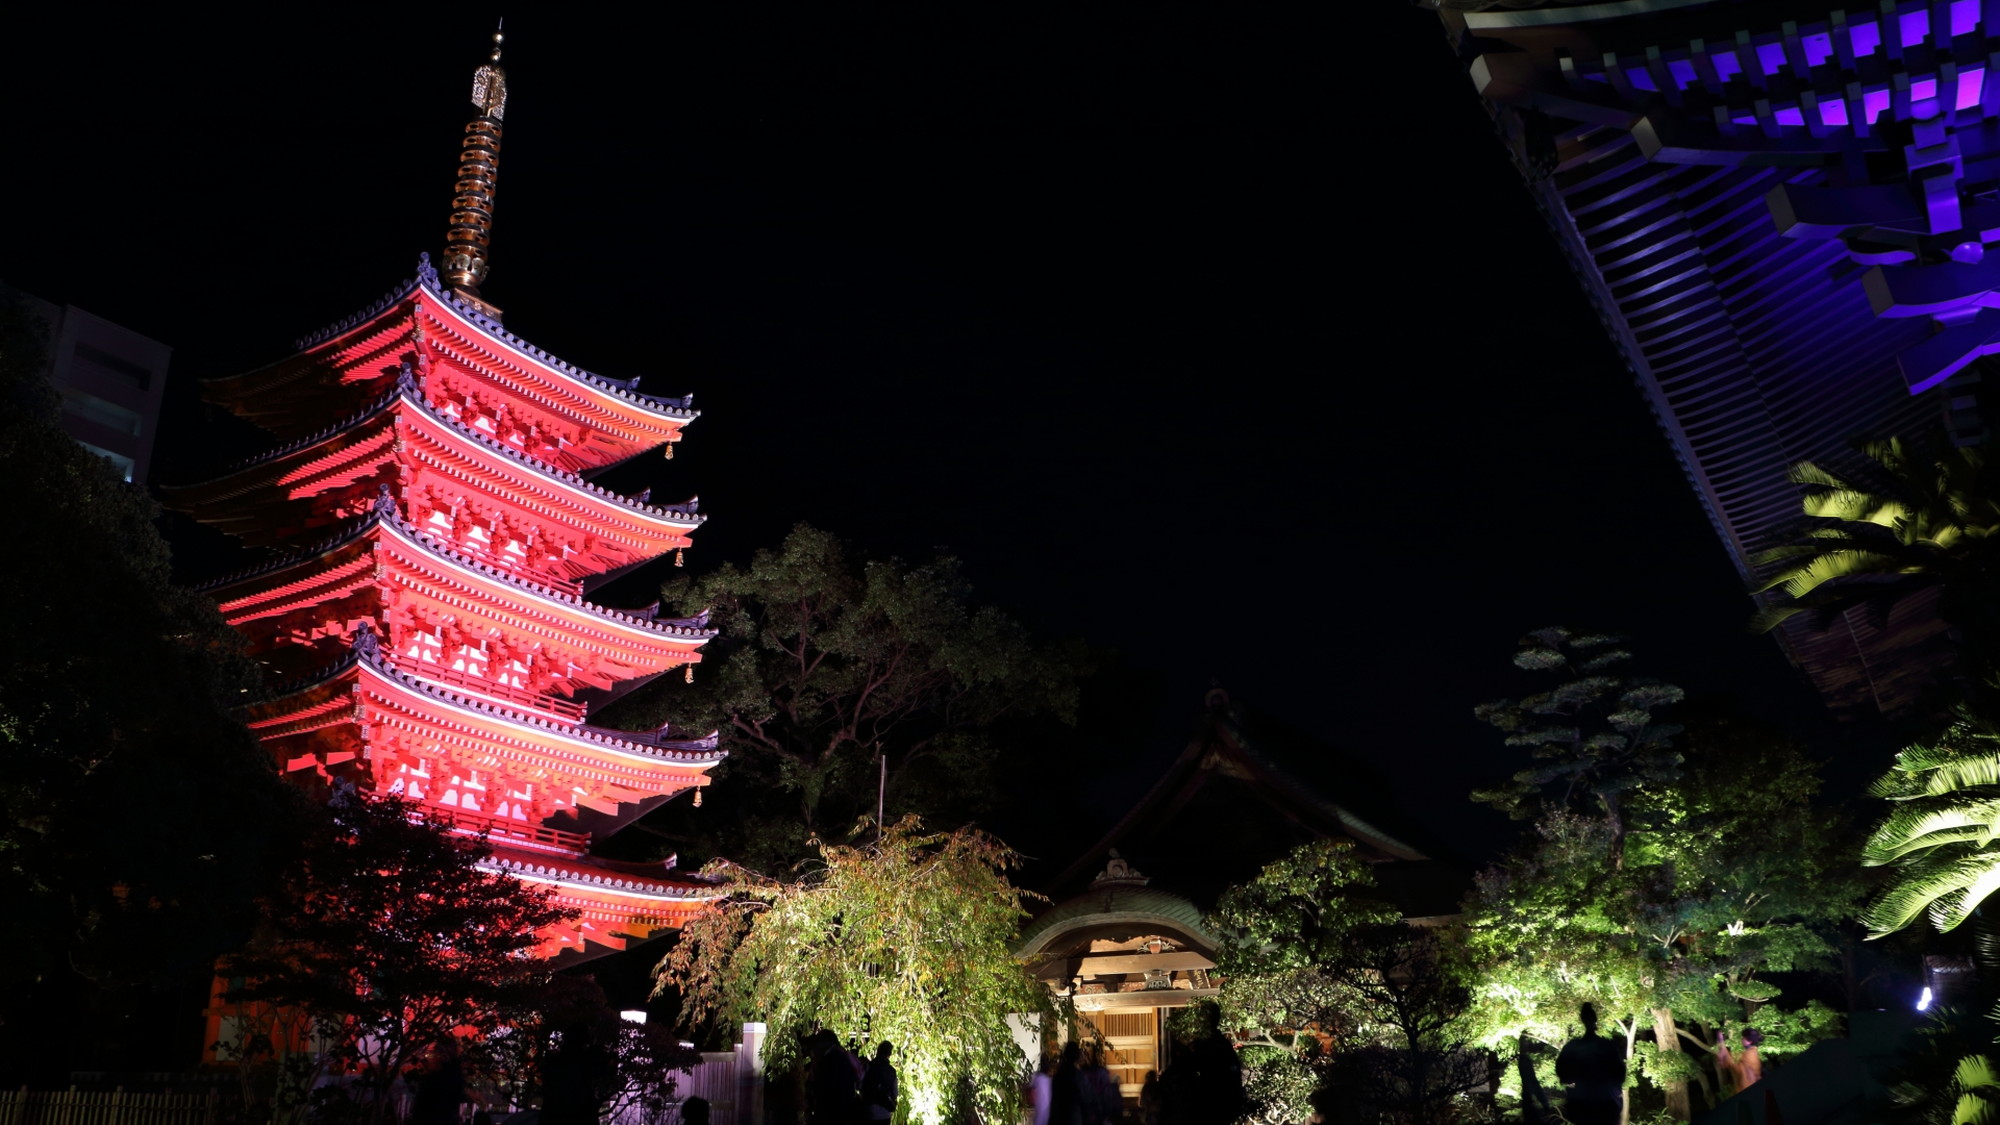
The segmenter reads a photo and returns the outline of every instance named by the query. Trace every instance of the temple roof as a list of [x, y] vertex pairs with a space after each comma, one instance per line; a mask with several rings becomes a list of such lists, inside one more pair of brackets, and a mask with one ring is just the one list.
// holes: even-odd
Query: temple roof
[[1355, 840], [1373, 860], [1425, 860], [1428, 856], [1379, 828], [1339, 803], [1321, 795], [1257, 747], [1257, 741], [1249, 736], [1245, 713], [1217, 689], [1193, 739], [1146, 794], [1096, 843], [1052, 881], [1057, 889], [1078, 886], [1107, 853], [1122, 846], [1131, 851], [1128, 839], [1159, 831], [1192, 799], [1196, 792], [1224, 778], [1240, 782], [1258, 802], [1316, 836], [1344, 836]]
[[403, 519], [386, 497], [342, 531], [322, 541], [255, 566], [198, 585], [194, 589], [211, 594], [326, 556], [368, 535], [379, 527], [387, 529], [404, 541], [449, 564], [520, 589], [538, 599], [579, 609], [623, 626], [642, 631], [706, 641], [718, 635], [720, 631], [707, 627], [707, 614], [691, 618], [666, 618], [604, 606], [469, 557], [437, 541], [420, 527]]
[[639, 393], [640, 377], [623, 380], [603, 376], [563, 360], [518, 337], [444, 285], [426, 252], [419, 257], [416, 276], [385, 294], [373, 304], [295, 342], [297, 352], [304, 353], [370, 323], [422, 288], [437, 297], [467, 322], [495, 342], [581, 384], [616, 395], [667, 417], [693, 421], [700, 413], [692, 408], [692, 395], [673, 397]]
[[[403, 402], [423, 414], [427, 419], [535, 473], [578, 492], [616, 504], [652, 519], [690, 528], [698, 526], [708, 518], [699, 514], [699, 497], [661, 506], [604, 489], [578, 474], [540, 460], [436, 410], [425, 399], [414, 375], [405, 365], [393, 386], [376, 400], [333, 425], [305, 437], [242, 460], [216, 476], [200, 481], [162, 487], [168, 492], [182, 492], [214, 486], [257, 467], [267, 465], [337, 439], [370, 423]], [[246, 481], [245, 490], [261, 487], [262, 481]]]
[[671, 860], [649, 863], [618, 861], [586, 856], [566, 857], [519, 851], [496, 844], [492, 855], [479, 865], [531, 882], [548, 882], [615, 892], [621, 897], [704, 901], [721, 897], [715, 881], [694, 873], [675, 871]]
[[1466, 884], [1465, 874], [1451, 864], [1437, 861], [1380, 822], [1396, 814], [1386, 786], [1369, 779], [1363, 763], [1345, 760], [1336, 751], [1235, 703], [1219, 688], [1212, 691], [1192, 739], [1147, 792], [1093, 845], [1040, 889], [1060, 899], [1072, 894], [1083, 900], [1117, 882], [1104, 859], [1121, 851], [1196, 902], [1207, 902], [1298, 845], [1315, 839], [1342, 838], [1353, 841], [1361, 857], [1371, 862], [1381, 892], [1413, 918], [1455, 913]]
[[585, 748], [622, 754], [648, 762], [666, 762], [679, 765], [712, 766], [728, 757], [720, 748], [717, 734], [681, 743], [662, 740], [656, 743], [633, 741], [609, 729], [555, 721], [500, 703], [474, 697], [401, 671], [389, 662], [372, 627], [364, 623], [346, 654], [322, 668], [278, 688], [273, 699], [300, 694], [333, 681], [360, 667], [391, 683], [437, 701], [447, 707], [574, 742]]
[[[1989, 5], [1907, 3], [1839, 8], [1790, 0], [1735, 3], [1643, 0], [1578, 5], [1444, 2], [1439, 15], [1530, 191], [1629, 367], [1716, 533], [1748, 588], [1762, 587], [1768, 569], [1755, 561], [1764, 549], [1789, 540], [1801, 522], [1801, 491], [1786, 472], [1803, 459], [1845, 475], [1854, 437], [1919, 436], [1943, 423], [1968, 441], [1982, 440], [1979, 396], [1943, 383], [1973, 356], [1963, 335], [1981, 314], [1969, 304], [1934, 324], [1895, 293], [1916, 278], [1893, 263], [1917, 257], [1912, 249], [1879, 245], [1876, 224], [1918, 247], [1928, 231], [1928, 200], [1952, 203], [1936, 238], [1950, 245], [1961, 221], [1976, 245], [1998, 224], [1985, 197], [2000, 112], [2000, 78], [1983, 47], [2000, 34]], [[1801, 614], [1773, 633], [1837, 714], [1901, 713], [1922, 699], [1950, 666], [1946, 630], [1929, 597], [1905, 599], [1885, 618], [1859, 607], [1825, 624]], [[1919, 267], [1964, 283], [1960, 300], [1986, 300], [1969, 281], [1979, 268], [1954, 261]], [[1909, 147], [1919, 109], [1949, 136]], [[1950, 173], [1919, 189], [1910, 174]]]
[[1040, 948], [1070, 929], [1097, 927], [1121, 921], [1140, 923], [1147, 921], [1165, 922], [1199, 941], [1211, 952], [1221, 943], [1203, 927], [1203, 913], [1200, 907], [1184, 897], [1150, 887], [1126, 885], [1094, 889], [1054, 905], [1033, 920], [1015, 941], [1015, 949], [1025, 954], [1045, 952]]

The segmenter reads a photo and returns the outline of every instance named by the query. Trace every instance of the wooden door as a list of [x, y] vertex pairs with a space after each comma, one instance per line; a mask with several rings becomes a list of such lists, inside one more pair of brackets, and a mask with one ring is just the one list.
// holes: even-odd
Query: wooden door
[[1146, 1072], [1158, 1070], [1157, 1013], [1152, 1008], [1134, 1011], [1078, 1013], [1090, 1027], [1084, 1033], [1086, 1038], [1094, 1039], [1101, 1036], [1105, 1047], [1104, 1062], [1119, 1082], [1121, 1094], [1128, 1105], [1136, 1106]]

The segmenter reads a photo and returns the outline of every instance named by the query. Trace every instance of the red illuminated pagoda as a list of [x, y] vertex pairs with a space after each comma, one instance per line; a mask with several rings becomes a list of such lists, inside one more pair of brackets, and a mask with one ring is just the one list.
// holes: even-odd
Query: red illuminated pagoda
[[167, 489], [173, 506], [272, 554], [268, 562], [205, 587], [267, 668], [275, 689], [247, 718], [282, 770], [299, 779], [348, 779], [363, 793], [399, 794], [493, 844], [492, 867], [548, 887], [582, 915], [570, 928], [545, 935], [546, 954], [604, 952], [679, 925], [712, 896], [708, 884], [665, 863], [635, 864], [593, 858], [590, 841], [707, 782], [705, 772], [722, 758], [714, 735], [606, 729], [587, 722], [589, 710], [652, 678], [694, 664], [712, 635], [704, 619], [673, 619], [593, 604], [585, 590], [643, 562], [683, 551], [701, 520], [694, 501], [661, 506], [590, 484], [594, 471], [673, 445], [696, 413], [685, 398], [661, 398], [561, 361], [505, 331], [497, 309], [481, 299], [505, 96], [505, 73], [492, 64], [477, 71], [442, 274], [424, 257], [415, 276], [366, 310], [300, 342], [296, 354], [260, 369], [207, 383], [207, 398], [271, 432], [285, 444], [205, 482]]

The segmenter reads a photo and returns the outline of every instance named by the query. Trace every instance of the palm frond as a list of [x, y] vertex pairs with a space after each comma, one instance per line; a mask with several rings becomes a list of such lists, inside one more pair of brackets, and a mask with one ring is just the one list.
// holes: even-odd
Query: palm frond
[[1971, 1055], [1960, 1059], [1954, 1073], [1954, 1086], [1959, 1095], [1953, 1110], [1952, 1125], [1991, 1125], [2000, 1120], [2000, 1102], [1994, 1101], [1994, 1095], [2000, 1092], [2000, 1086], [1993, 1063], [1985, 1055]]
[[1790, 568], [1776, 576], [1764, 589], [1782, 587], [1784, 592], [1795, 598], [1804, 597], [1825, 583], [1854, 576], [1909, 573], [1910, 563], [1880, 551], [1844, 547], [1819, 552], [1803, 564]]
[[2000, 801], [1987, 801], [1969, 805], [1957, 804], [1942, 807], [1901, 809], [1894, 813], [1877, 828], [1863, 847], [1862, 861], [1865, 866], [1884, 866], [1913, 854], [1953, 844], [1968, 843], [1980, 848], [1994, 839], [1996, 824], [2000, 824]]
[[1910, 515], [1909, 509], [1899, 501], [1863, 490], [1844, 488], [1810, 489], [1803, 501], [1803, 510], [1807, 516], [1865, 523], [1888, 527]]
[[1970, 855], [1926, 858], [1910, 862], [1862, 914], [1862, 921], [1869, 927], [1871, 940], [1899, 930], [1926, 915], [1941, 932], [1954, 928], [2000, 884], [2000, 854], [1984, 851]]

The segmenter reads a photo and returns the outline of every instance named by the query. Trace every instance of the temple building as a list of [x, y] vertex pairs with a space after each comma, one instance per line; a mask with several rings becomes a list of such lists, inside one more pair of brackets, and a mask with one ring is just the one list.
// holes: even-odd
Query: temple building
[[[1854, 439], [1944, 433], [1961, 445], [1985, 440], [1982, 376], [2000, 344], [2000, 259], [1984, 261], [2000, 230], [2000, 7], [1994, 0], [1893, 0], [1844, 8], [1798, 0], [1624, 0], [1614, 3], [1430, 1], [1537, 203], [1624, 356], [1741, 576], [1755, 584], [1754, 556], [1800, 518], [1800, 494], [1785, 472], [1801, 459], [1841, 465]], [[1780, 641], [1834, 709], [1896, 711], [1908, 705], [1945, 656], [1933, 599], [1911, 598], [1881, 622], [1856, 609], [1828, 629], [1794, 618]]]
[[[1124, 1098], [1135, 1106], [1146, 1073], [1169, 1066], [1174, 1038], [1166, 1023], [1175, 1009], [1220, 996], [1214, 957], [1220, 940], [1205, 928], [1204, 916], [1221, 894], [1305, 842], [1344, 838], [1372, 868], [1380, 894], [1416, 926], [1438, 924], [1457, 914], [1468, 873], [1430, 856], [1379, 822], [1394, 814], [1388, 795], [1332, 750], [1249, 709], [1219, 687], [1209, 691], [1190, 740], [1147, 792], [1074, 862], [1037, 888], [1055, 900], [1026, 926], [1014, 947], [1034, 976], [1075, 1011], [1075, 1022], [1057, 1033], [1103, 1043], [1105, 1064], [1119, 1080]], [[1353, 810], [1360, 806], [1374, 810], [1366, 820]]]
[[591, 843], [673, 798], [695, 801], [721, 755], [714, 733], [612, 730], [588, 722], [590, 710], [664, 673], [692, 675], [712, 631], [706, 622], [596, 604], [586, 593], [608, 578], [665, 555], [678, 561], [702, 521], [694, 501], [663, 505], [591, 484], [593, 473], [641, 455], [668, 456], [697, 413], [686, 399], [640, 393], [637, 380], [602, 377], [550, 355], [505, 330], [500, 310], [482, 298], [506, 89], [497, 35], [491, 64], [478, 68], [441, 272], [422, 257], [415, 275], [357, 314], [300, 341], [294, 354], [244, 374], [206, 381], [206, 397], [272, 433], [279, 445], [208, 480], [164, 489], [171, 505], [270, 554], [262, 564], [204, 586], [268, 671], [270, 696], [247, 710], [248, 724], [283, 771], [306, 784], [345, 781], [364, 794], [398, 794], [461, 833], [483, 835], [493, 848], [489, 866], [553, 890], [559, 903], [582, 911], [573, 925], [544, 935], [543, 953], [571, 960], [617, 949], [679, 925], [713, 896], [708, 883], [665, 863], [625, 863], [593, 857]]

